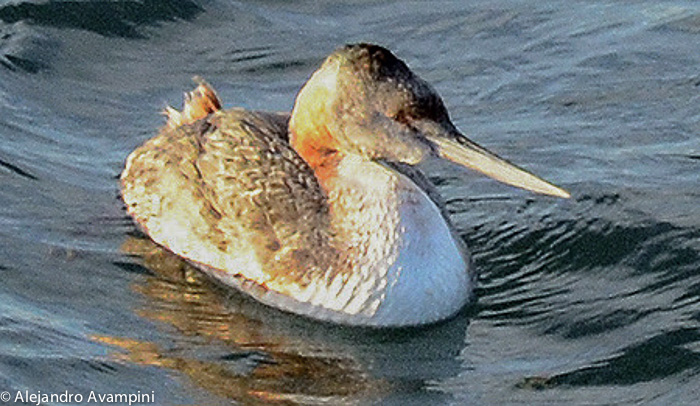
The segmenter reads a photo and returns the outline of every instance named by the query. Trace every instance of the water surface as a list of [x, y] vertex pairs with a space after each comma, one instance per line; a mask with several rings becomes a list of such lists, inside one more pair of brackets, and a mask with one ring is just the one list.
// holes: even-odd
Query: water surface
[[[155, 393], [158, 404], [454, 404], [487, 405], [696, 404], [700, 390], [700, 6], [694, 1], [489, 1], [393, 2], [363, 1], [253, 2], [152, 0], [136, 1], [9, 1], [0, 3], [0, 390], [52, 393]], [[373, 41], [390, 48], [441, 93], [456, 124], [474, 140], [573, 192], [570, 201], [531, 195], [446, 164], [429, 164], [430, 176], [447, 199], [452, 216], [481, 273], [478, 302], [447, 323], [420, 329], [373, 331], [324, 325], [269, 309], [208, 280], [141, 236], [125, 213], [118, 195], [118, 176], [128, 153], [155, 133], [164, 120], [158, 113], [166, 104], [178, 104], [193, 75], [202, 75], [216, 87], [227, 106], [290, 111], [296, 92], [328, 53], [343, 43]]]

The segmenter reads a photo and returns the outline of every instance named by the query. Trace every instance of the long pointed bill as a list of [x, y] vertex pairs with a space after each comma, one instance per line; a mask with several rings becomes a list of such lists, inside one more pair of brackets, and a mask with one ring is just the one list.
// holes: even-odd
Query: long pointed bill
[[501, 182], [538, 193], [565, 198], [569, 198], [570, 194], [566, 191], [511, 163], [473, 142], [460, 134], [452, 134], [448, 136], [434, 136], [428, 135], [427, 138], [435, 145], [440, 156], [451, 161], [482, 173]]

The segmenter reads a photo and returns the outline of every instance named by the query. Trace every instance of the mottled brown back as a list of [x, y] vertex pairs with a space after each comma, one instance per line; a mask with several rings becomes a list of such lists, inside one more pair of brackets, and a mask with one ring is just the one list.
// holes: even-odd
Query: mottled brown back
[[[289, 282], [304, 286], [313, 273], [325, 271], [336, 255], [328, 242], [328, 207], [317, 181], [309, 167], [287, 143], [287, 115], [233, 109], [215, 113], [194, 123], [174, 128], [167, 128], [133, 152], [122, 175], [122, 192], [129, 212], [153, 240], [187, 259], [230, 274], [238, 274], [262, 284], [275, 280], [273, 284]], [[247, 269], [230, 269], [230, 264], [251, 263], [253, 257], [267, 275], [260, 276]]]

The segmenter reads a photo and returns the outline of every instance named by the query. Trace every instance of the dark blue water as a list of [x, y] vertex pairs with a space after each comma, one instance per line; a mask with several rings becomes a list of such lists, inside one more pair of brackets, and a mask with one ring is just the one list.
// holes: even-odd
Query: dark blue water
[[[555, 1], [389, 2], [361, 1], [255, 2], [150, 0], [101, 2], [0, 0], [0, 389], [15, 398], [17, 391], [52, 393], [154, 393], [157, 404], [271, 404], [638, 405], [694, 405], [700, 394], [700, 5], [695, 1]], [[158, 113], [167, 104], [178, 104], [193, 75], [201, 75], [215, 86], [228, 106], [289, 111], [297, 91], [326, 55], [344, 42], [373, 41], [390, 48], [441, 93], [457, 125], [478, 142], [573, 192], [569, 201], [532, 195], [451, 166], [434, 164], [428, 167], [481, 271], [478, 303], [447, 323], [423, 329], [368, 331], [323, 325], [268, 309], [209, 281], [138, 234], [119, 200], [117, 178], [128, 152], [155, 133], [164, 120]]]

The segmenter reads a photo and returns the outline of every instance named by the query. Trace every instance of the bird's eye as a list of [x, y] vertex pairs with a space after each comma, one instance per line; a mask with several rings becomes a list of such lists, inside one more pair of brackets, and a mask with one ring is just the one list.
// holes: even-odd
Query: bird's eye
[[394, 114], [392, 118], [397, 122], [403, 125], [413, 132], [417, 131], [417, 130], [414, 124], [416, 119], [410, 111], [405, 110], [401, 110]]

